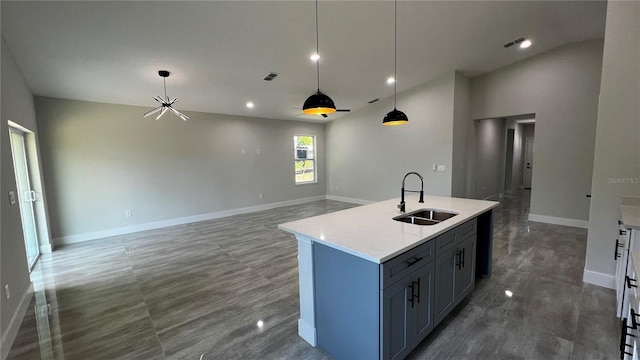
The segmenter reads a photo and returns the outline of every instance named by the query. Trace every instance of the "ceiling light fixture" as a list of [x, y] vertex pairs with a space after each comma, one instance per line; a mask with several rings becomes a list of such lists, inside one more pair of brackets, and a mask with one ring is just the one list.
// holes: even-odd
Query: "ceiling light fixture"
[[394, 5], [394, 83], [394, 106], [393, 110], [386, 114], [383, 120], [383, 124], [388, 126], [393, 125], [400, 125], [408, 123], [408, 118], [406, 114], [396, 108], [397, 98], [397, 32], [397, 0], [395, 0]]
[[246, 103], [246, 107], [250, 109], [254, 108], [254, 103], [250, 101]]
[[313, 61], [318, 61], [320, 59], [320, 55], [316, 53], [315, 53], [311, 55], [310, 58]]
[[522, 41], [520, 44], [520, 48], [524, 49], [529, 48], [532, 44], [532, 42], [531, 41], [527, 39], [527, 40]]
[[[317, 92], [307, 98], [303, 105], [303, 113], [307, 114], [324, 115], [335, 112], [336, 108], [332, 99], [328, 96], [322, 93], [320, 90], [319, 56], [316, 62], [317, 88]], [[315, 7], [316, 40], [316, 54], [319, 54], [319, 42], [318, 19], [318, 0], [315, 1]]]
[[386, 84], [391, 84], [395, 83], [395, 78], [393, 77], [389, 77], [386, 82], [388, 83]]
[[164, 98], [160, 96], [153, 97], [154, 101], [155, 100], [162, 105], [153, 109], [145, 113], [143, 116], [147, 117], [160, 111], [160, 114], [156, 118], [156, 120], [160, 119], [165, 113], [165, 112], [170, 111], [172, 115], [174, 114], [178, 116], [185, 121], [190, 117], [177, 110], [172, 107], [173, 104], [179, 101], [176, 97], [170, 101], [166, 91], [166, 79], [170, 74], [170, 72], [165, 70], [161, 70], [157, 73], [163, 78], [164, 88]]

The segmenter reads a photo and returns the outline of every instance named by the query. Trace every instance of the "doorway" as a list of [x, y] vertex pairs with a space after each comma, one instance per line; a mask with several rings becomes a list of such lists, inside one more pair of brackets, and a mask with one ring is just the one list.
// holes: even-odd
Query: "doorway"
[[31, 168], [27, 154], [27, 149], [26, 132], [11, 126], [9, 127], [11, 148], [17, 187], [17, 197], [19, 205], [22, 223], [28, 268], [30, 272], [35, 265], [40, 255], [40, 250], [34, 204], [38, 199], [38, 194], [34, 189], [30, 168]]
[[507, 128], [506, 148], [505, 171], [505, 176], [504, 183], [505, 193], [510, 194], [514, 191], [512, 190], [513, 174], [514, 150], [515, 133], [515, 129]]
[[525, 146], [525, 157], [524, 180], [524, 189], [531, 189], [532, 185], [533, 160], [534, 150], [534, 137], [530, 136], [531, 137], [526, 137]]

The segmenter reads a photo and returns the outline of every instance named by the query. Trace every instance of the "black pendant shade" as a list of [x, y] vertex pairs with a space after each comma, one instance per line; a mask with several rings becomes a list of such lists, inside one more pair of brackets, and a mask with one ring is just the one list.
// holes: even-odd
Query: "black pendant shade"
[[[335, 104], [331, 98], [320, 91], [320, 81], [319, 58], [316, 58], [317, 91], [306, 99], [303, 105], [303, 114], [322, 115], [324, 118], [328, 114], [336, 112]], [[319, 55], [319, 38], [318, 15], [318, 0], [315, 0], [315, 19], [316, 41], [316, 55]]]
[[318, 90], [317, 92], [306, 99], [303, 106], [303, 113], [308, 114], [312, 114], [319, 115], [332, 113], [336, 111], [336, 108], [332, 99], [328, 96]]
[[394, 109], [385, 115], [384, 119], [383, 120], [383, 125], [389, 126], [392, 125], [400, 125], [405, 124], [408, 122], [408, 118], [406, 114], [402, 111], [398, 110], [394, 107]]
[[396, 108], [397, 98], [397, 0], [395, 0], [394, 5], [394, 81], [394, 94], [393, 96], [394, 106], [393, 110], [386, 114], [383, 120], [383, 125], [387, 126], [396, 125], [402, 125], [408, 123], [408, 118], [406, 114]]

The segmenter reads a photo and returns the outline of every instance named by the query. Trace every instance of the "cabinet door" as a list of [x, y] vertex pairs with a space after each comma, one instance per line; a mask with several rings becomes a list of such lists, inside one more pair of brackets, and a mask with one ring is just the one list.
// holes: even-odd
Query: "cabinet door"
[[434, 300], [433, 293], [434, 295], [435, 263], [431, 262], [413, 273], [411, 280], [413, 281], [414, 291], [418, 296], [415, 300], [413, 311], [414, 322], [411, 326], [412, 347], [414, 347], [419, 343], [433, 330], [434, 324], [434, 313], [433, 308]]
[[455, 273], [455, 295], [456, 303], [466, 296], [474, 288], [475, 280], [475, 270], [476, 248], [476, 236], [471, 236], [466, 239], [460, 244], [460, 248], [457, 255]]
[[435, 264], [434, 301], [434, 325], [436, 325], [452, 310], [455, 305], [455, 280], [456, 254], [459, 250], [457, 246], [436, 257]]
[[392, 285], [381, 291], [381, 320], [381, 333], [382, 339], [381, 343], [382, 348], [381, 351], [382, 359], [386, 360], [391, 359], [403, 359], [411, 350], [410, 334], [409, 330], [411, 319], [411, 313], [412, 309], [409, 300], [412, 295], [410, 286], [411, 284], [410, 274]]

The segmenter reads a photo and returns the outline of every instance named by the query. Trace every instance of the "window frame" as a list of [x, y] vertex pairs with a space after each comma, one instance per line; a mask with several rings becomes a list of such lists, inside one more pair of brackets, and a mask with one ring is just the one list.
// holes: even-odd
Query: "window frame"
[[[296, 134], [293, 138], [293, 142], [294, 164], [293, 168], [294, 172], [294, 183], [296, 186], [303, 185], [316, 184], [318, 183], [317, 154], [316, 147], [317, 149], [317, 137], [314, 135]], [[298, 181], [298, 170], [296, 170], [296, 164], [301, 161], [311, 161], [313, 164], [313, 180], [309, 181]], [[305, 145], [300, 145], [298, 139], [300, 137], [307, 137], [312, 139], [311, 145], [311, 149], [312, 153], [310, 158], [308, 154], [309, 149], [300, 149], [300, 147]], [[303, 158], [299, 156], [303, 154], [299, 151], [305, 151], [304, 154], [307, 155]], [[301, 175], [304, 175], [304, 169], [303, 172]]]

